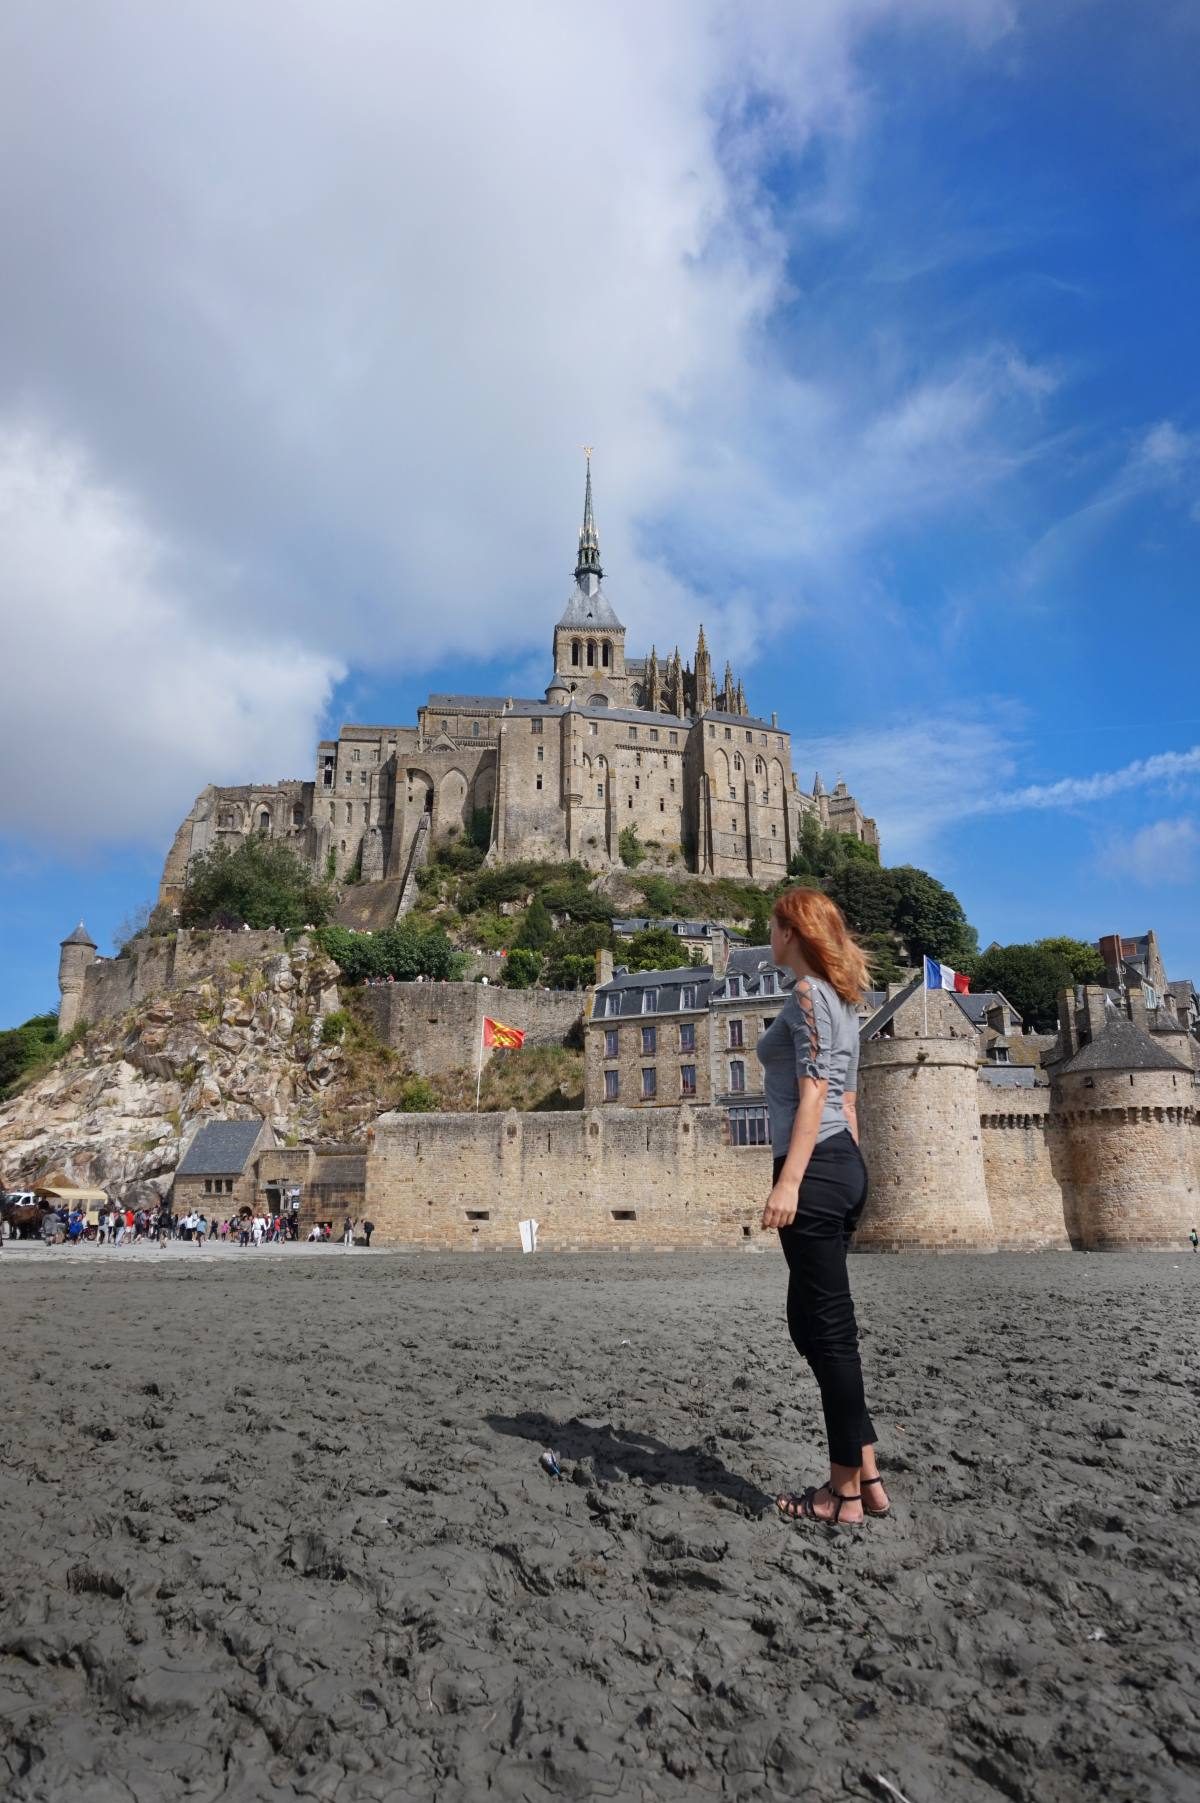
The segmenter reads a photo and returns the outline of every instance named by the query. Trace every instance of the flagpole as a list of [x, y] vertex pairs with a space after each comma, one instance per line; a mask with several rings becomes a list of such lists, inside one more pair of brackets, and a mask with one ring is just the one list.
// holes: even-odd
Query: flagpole
[[485, 1021], [481, 1018], [480, 1032], [477, 1062], [477, 1074], [476, 1111], [479, 1111], [482, 1070], [482, 1058], [485, 1030]]
[[923, 1037], [928, 1038], [928, 994], [929, 990], [927, 961], [923, 954], [922, 963], [923, 1019]]

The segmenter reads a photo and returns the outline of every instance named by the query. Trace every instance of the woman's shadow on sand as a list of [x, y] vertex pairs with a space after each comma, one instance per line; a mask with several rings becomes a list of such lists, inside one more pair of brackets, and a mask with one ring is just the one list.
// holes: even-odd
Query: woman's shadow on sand
[[488, 1415], [484, 1420], [494, 1431], [530, 1441], [542, 1448], [554, 1448], [561, 1458], [588, 1463], [597, 1479], [609, 1481], [636, 1477], [648, 1485], [670, 1485], [692, 1488], [703, 1494], [722, 1497], [755, 1517], [773, 1506], [774, 1500], [756, 1485], [730, 1471], [719, 1458], [697, 1447], [675, 1448], [654, 1437], [627, 1429], [617, 1430], [609, 1423], [589, 1423], [573, 1417], [562, 1423], [541, 1412], [526, 1411], [514, 1416]]

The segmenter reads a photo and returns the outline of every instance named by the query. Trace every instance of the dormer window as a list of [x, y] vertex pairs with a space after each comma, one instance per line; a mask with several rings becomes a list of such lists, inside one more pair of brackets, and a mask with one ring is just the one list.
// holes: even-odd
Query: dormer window
[[729, 999], [739, 999], [741, 996], [741, 980], [737, 977], [730, 977], [727, 982], [726, 994]]
[[761, 981], [761, 991], [763, 995], [774, 995], [776, 992], [776, 982], [774, 972], [768, 972], [763, 974]]
[[642, 1013], [656, 1013], [658, 1005], [658, 988], [649, 988], [642, 991]]
[[680, 1008], [684, 1011], [694, 1010], [696, 1006], [696, 990], [694, 986], [685, 986], [681, 989], [680, 1000]]

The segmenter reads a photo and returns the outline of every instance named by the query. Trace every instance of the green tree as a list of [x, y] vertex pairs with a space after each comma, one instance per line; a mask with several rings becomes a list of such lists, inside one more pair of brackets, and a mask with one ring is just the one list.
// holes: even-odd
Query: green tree
[[635, 826], [629, 826], [621, 830], [618, 841], [619, 854], [624, 865], [628, 868], [635, 868], [645, 860], [646, 852], [640, 841]]
[[516, 948], [510, 951], [505, 961], [502, 981], [508, 988], [525, 989], [533, 986], [538, 981], [543, 961], [540, 952], [525, 948]]
[[203, 927], [222, 922], [246, 924], [255, 929], [297, 930], [308, 924], [320, 925], [330, 914], [333, 896], [327, 883], [314, 881], [307, 867], [286, 844], [260, 833], [240, 841], [234, 848], [222, 842], [191, 860], [179, 912], [181, 926]]
[[516, 947], [542, 953], [554, 938], [554, 929], [546, 904], [540, 895], [536, 895], [523, 918], [515, 940]]
[[438, 1103], [436, 1091], [424, 1077], [413, 1076], [405, 1082], [396, 1101], [396, 1109], [401, 1112], [422, 1113], [437, 1112]]
[[1056, 936], [1040, 939], [1034, 942], [1037, 948], [1048, 952], [1067, 966], [1077, 984], [1103, 984], [1105, 973], [1104, 960], [1094, 945], [1069, 936]]
[[990, 949], [978, 957], [971, 977], [974, 991], [995, 990], [1002, 992], [1020, 1016], [1025, 1027], [1038, 1032], [1052, 1032], [1057, 1024], [1057, 996], [1060, 989], [1072, 986], [1074, 979], [1070, 966], [1057, 953], [1035, 944], [1016, 944]]
[[472, 809], [468, 830], [469, 841], [482, 852], [486, 853], [490, 846], [492, 826], [492, 810], [489, 806]]
[[596, 951], [611, 948], [613, 936], [610, 925], [604, 921], [578, 923], [559, 930], [554, 936], [545, 961], [543, 979], [551, 988], [574, 989], [585, 987], [594, 980]]
[[675, 905], [675, 890], [671, 880], [662, 876], [656, 875], [640, 880], [639, 884], [647, 910], [651, 916], [664, 917], [671, 915]]
[[322, 929], [318, 937], [322, 948], [337, 964], [344, 978], [351, 984], [374, 978], [391, 976], [396, 981], [412, 981], [418, 976], [450, 980], [460, 976], [464, 961], [439, 926], [422, 923], [409, 916], [387, 929], [374, 935], [354, 933], [342, 927], [330, 926]]
[[977, 955], [977, 935], [967, 922], [957, 897], [929, 874], [912, 866], [898, 866], [886, 872], [895, 881], [897, 898], [893, 927], [901, 937], [911, 962], [917, 963], [924, 955], [964, 970]]
[[764, 893], [758, 892], [750, 896], [748, 910], [745, 920], [745, 929], [747, 941], [750, 945], [761, 946], [767, 944], [770, 938], [772, 907], [771, 898]]
[[867, 958], [873, 987], [882, 989], [905, 978], [905, 969], [898, 955], [895, 941], [890, 933], [873, 933], [860, 936], [860, 943]]
[[7, 1096], [15, 1083], [29, 1070], [49, 1060], [57, 1038], [57, 1015], [51, 1011], [31, 1018], [17, 1027], [0, 1032], [0, 1098]]
[[690, 956], [681, 939], [667, 928], [650, 928], [633, 934], [627, 942], [625, 956], [622, 960], [630, 971], [675, 969], [690, 966]]
[[900, 907], [900, 891], [894, 872], [869, 863], [850, 860], [826, 880], [825, 890], [841, 909], [852, 932], [861, 935], [890, 934], [896, 930]]

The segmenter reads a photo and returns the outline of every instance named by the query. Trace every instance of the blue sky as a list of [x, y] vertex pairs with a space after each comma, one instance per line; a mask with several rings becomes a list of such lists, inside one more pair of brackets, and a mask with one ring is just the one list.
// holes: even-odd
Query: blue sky
[[1171, 974], [1200, 977], [1200, 703], [1196, 699], [1200, 444], [1194, 317], [1198, 278], [1200, 17], [1192, 6], [943, 0], [609, 6], [594, 14], [518, 0], [495, 17], [449, 4], [432, 19], [365, 0], [337, 10], [263, 0], [250, 27], [232, 0], [153, 11], [115, 4], [60, 32], [51, 9], [16, 0], [0, 21], [0, 150], [21, 179], [0, 191], [11, 278], [0, 295], [0, 675], [7, 727], [0, 818], [0, 1025], [56, 1003], [57, 942], [82, 915], [105, 952], [119, 923], [152, 894], [171, 833], [204, 783], [311, 775], [316, 740], [346, 719], [407, 722], [431, 687], [539, 694], [572, 568], [584, 441], [592, 442], [605, 583], [636, 648], [692, 646], [702, 618], [720, 664], [731, 655], [754, 706], [791, 726], [797, 770], [844, 777], [879, 822], [887, 860], [922, 863], [958, 892], [983, 941], [1157, 928]]

